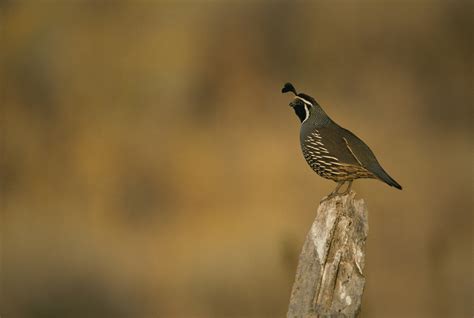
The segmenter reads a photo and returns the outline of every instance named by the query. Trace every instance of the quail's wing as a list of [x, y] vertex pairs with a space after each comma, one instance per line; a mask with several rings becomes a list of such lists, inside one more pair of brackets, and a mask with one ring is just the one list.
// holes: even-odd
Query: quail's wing
[[320, 127], [313, 132], [313, 136], [319, 143], [319, 145], [322, 149], [327, 151], [325, 155], [333, 157], [338, 162], [354, 166], [365, 167], [368, 162], [366, 162], [365, 158], [361, 158], [360, 149], [364, 146], [370, 151], [366, 145], [358, 138], [349, 131], [337, 126], [328, 126], [324, 127]]
[[341, 128], [340, 130], [341, 136], [340, 136], [343, 140], [345, 144], [347, 149], [360, 165], [370, 170], [374, 167], [379, 165], [379, 164], [374, 154], [368, 146], [359, 138], [354, 134], [347, 129]]
[[354, 167], [360, 167], [371, 175], [381, 179], [391, 185], [398, 187], [400, 187], [383, 169], [377, 160], [374, 154], [368, 146], [358, 137], [348, 130], [337, 126], [332, 127], [327, 127], [320, 129], [320, 134], [328, 134], [333, 137], [324, 142], [330, 154], [334, 152], [341, 163], [349, 164]]
[[390, 185], [399, 189], [402, 189], [401, 185], [396, 182], [383, 168], [380, 164], [371, 150], [363, 141], [351, 132], [347, 130], [342, 128], [341, 131], [342, 137], [346, 144], [349, 150], [363, 167], [369, 171], [378, 178]]

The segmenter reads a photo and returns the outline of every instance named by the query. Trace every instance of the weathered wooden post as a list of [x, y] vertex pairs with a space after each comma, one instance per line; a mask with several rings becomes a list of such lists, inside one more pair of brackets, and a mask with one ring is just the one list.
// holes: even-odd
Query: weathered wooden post
[[363, 199], [355, 200], [355, 193], [351, 191], [348, 195], [338, 196], [322, 201], [319, 206], [316, 217], [308, 234], [299, 258], [294, 285], [293, 285], [287, 317], [294, 318], [355, 317], [359, 314], [365, 281], [363, 273], [365, 254], [365, 243], [368, 232], [368, 212]]

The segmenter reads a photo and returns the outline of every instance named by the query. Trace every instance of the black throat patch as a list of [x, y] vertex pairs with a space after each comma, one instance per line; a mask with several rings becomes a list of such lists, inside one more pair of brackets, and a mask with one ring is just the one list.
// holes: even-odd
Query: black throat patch
[[[296, 114], [302, 123], [306, 118], [307, 114], [307, 110], [304, 108], [309, 106], [305, 106], [304, 103], [300, 103], [295, 106], [294, 105], [294, 110]], [[309, 114], [309, 109], [308, 111], [308, 116]]]

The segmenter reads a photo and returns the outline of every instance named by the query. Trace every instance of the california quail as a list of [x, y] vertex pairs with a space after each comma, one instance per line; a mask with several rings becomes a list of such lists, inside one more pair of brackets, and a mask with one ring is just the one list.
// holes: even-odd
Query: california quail
[[[294, 87], [291, 83], [286, 83], [282, 89], [282, 93], [291, 92], [295, 95], [295, 99], [289, 104], [294, 110], [296, 114], [302, 123], [300, 131], [300, 141], [304, 157], [309, 165], [316, 173], [322, 177], [333, 180], [338, 183], [335, 189], [330, 195], [345, 194], [349, 192], [354, 179], [363, 178], [373, 178], [381, 180], [391, 186], [401, 190], [402, 188], [396, 181], [387, 174], [378, 162], [375, 156], [368, 146], [360, 139], [348, 130], [341, 127], [328, 116], [314, 98], [308, 95], [301, 93], [297, 93]], [[338, 192], [340, 188], [346, 182], [348, 182], [348, 186], [345, 192], [341, 193]]]

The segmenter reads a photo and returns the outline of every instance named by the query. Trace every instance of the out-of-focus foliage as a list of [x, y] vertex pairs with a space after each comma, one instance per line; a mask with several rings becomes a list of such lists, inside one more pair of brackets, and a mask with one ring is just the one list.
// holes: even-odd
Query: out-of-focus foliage
[[472, 1], [316, 1], [286, 2], [274, 1], [8, 1], [0, 5], [1, 161], [2, 317], [282, 317], [285, 313], [299, 251], [320, 199], [332, 190], [334, 183], [317, 177], [305, 164], [299, 148], [299, 122], [288, 106], [291, 97], [279, 93], [283, 82], [292, 81], [298, 90], [315, 96], [332, 118], [358, 135], [370, 145], [387, 171], [405, 187], [401, 192], [373, 180], [355, 182], [355, 191], [368, 203], [370, 218], [363, 317], [466, 317], [472, 315], [472, 133], [472, 29]]

